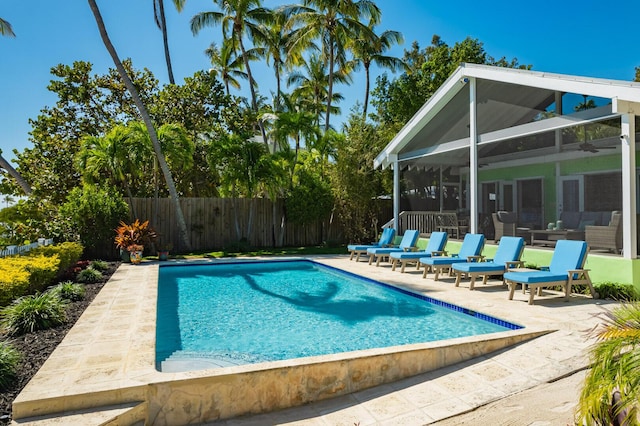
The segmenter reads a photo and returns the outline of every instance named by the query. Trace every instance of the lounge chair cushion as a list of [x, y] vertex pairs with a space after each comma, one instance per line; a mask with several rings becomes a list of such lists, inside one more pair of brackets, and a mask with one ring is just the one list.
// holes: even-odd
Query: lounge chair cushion
[[503, 273], [505, 270], [505, 263], [500, 264], [495, 262], [484, 262], [470, 263], [464, 262], [466, 263], [459, 263], [454, 265], [454, 270], [463, 272], [467, 273], [472, 272], [476, 272], [480, 273], [487, 272]]
[[399, 252], [391, 253], [391, 257], [395, 259], [403, 260], [412, 259], [410, 260], [418, 259], [421, 257], [429, 257], [434, 252], [441, 252], [444, 248], [446, 244], [449, 235], [445, 232], [433, 232], [430, 237], [426, 247], [423, 251], [409, 252]]
[[369, 255], [384, 255], [389, 254], [395, 252], [400, 252], [408, 250], [414, 248], [419, 235], [419, 231], [415, 230], [407, 230], [403, 236], [399, 246], [390, 248], [386, 247], [380, 247], [370, 248], [366, 250]]
[[380, 238], [378, 242], [373, 244], [363, 245], [355, 245], [355, 244], [347, 246], [347, 250], [352, 251], [364, 251], [369, 248], [378, 247], [382, 247], [387, 246], [392, 244], [395, 236], [395, 228], [384, 228]]
[[420, 262], [429, 265], [439, 266], [462, 262], [467, 262], [468, 257], [478, 256], [482, 251], [485, 239], [483, 234], [466, 234], [459, 252], [456, 256], [446, 256], [424, 257], [420, 258]]
[[548, 271], [533, 271], [529, 272], [508, 272], [504, 274], [504, 280], [512, 280], [521, 283], [529, 284], [549, 282], [565, 281], [568, 279], [568, 275], [566, 272], [563, 274], [555, 274]]
[[514, 272], [508, 272], [504, 274], [505, 280], [528, 284], [550, 282], [565, 281], [569, 280], [568, 271], [580, 269], [583, 267], [588, 248], [586, 242], [574, 240], [559, 240], [554, 251], [548, 271]]

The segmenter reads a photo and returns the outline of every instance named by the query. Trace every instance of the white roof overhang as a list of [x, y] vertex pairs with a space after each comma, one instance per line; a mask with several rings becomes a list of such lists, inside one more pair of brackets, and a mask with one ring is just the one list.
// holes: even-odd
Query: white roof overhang
[[[526, 136], [614, 117], [623, 113], [640, 112], [640, 83], [564, 75], [472, 64], [462, 64], [409, 121], [375, 159], [374, 167], [386, 167], [396, 159], [400, 161], [459, 150], [469, 146], [468, 119], [469, 109], [467, 80], [471, 78], [477, 79], [479, 109], [484, 108], [484, 116], [478, 115], [479, 129], [478, 144], [482, 145], [517, 137]], [[611, 105], [567, 115], [531, 121], [540, 109], [553, 102], [557, 92], [581, 94], [587, 96], [611, 99]]]

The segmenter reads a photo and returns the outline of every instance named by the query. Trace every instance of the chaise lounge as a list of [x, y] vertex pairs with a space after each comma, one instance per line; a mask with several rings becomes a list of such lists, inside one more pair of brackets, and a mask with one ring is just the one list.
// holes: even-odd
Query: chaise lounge
[[543, 288], [560, 286], [564, 288], [565, 300], [569, 299], [573, 285], [588, 284], [592, 297], [597, 297], [589, 276], [588, 270], [584, 268], [589, 248], [586, 242], [574, 240], [558, 240], [549, 267], [544, 270], [526, 271], [509, 271], [504, 274], [504, 279], [509, 287], [509, 300], [513, 299], [516, 286], [521, 283], [523, 294], [529, 288], [529, 306], [533, 303], [536, 290], [541, 297]]
[[382, 258], [389, 257], [391, 253], [396, 252], [412, 251], [416, 249], [416, 244], [419, 234], [419, 230], [406, 230], [398, 247], [389, 247], [371, 248], [367, 249], [367, 253], [369, 256], [369, 264], [370, 266], [375, 258], [376, 260], [376, 265], [378, 267]]
[[404, 273], [406, 264], [416, 262], [418, 270], [420, 266], [420, 257], [430, 257], [436, 255], [441, 255], [446, 254], [444, 248], [447, 242], [448, 238], [447, 232], [442, 232], [438, 231], [432, 233], [426, 247], [423, 251], [407, 252], [395, 252], [390, 254], [392, 265], [392, 270], [395, 271], [397, 264], [401, 263], [401, 273]]
[[470, 290], [474, 290], [475, 281], [479, 276], [483, 276], [483, 284], [486, 284], [489, 276], [494, 275], [503, 275], [508, 269], [512, 269], [522, 265], [521, 257], [525, 244], [523, 237], [503, 236], [501, 238], [494, 258], [486, 261], [469, 263], [458, 263], [451, 265], [456, 276], [455, 286], [458, 287], [461, 281], [463, 275], [470, 277]]
[[360, 255], [366, 253], [369, 248], [392, 247], [395, 236], [395, 228], [384, 228], [379, 240], [377, 243], [366, 245], [348, 245], [347, 249], [350, 253], [350, 260], [353, 260], [355, 254], [356, 257], [356, 262], [358, 262]]
[[425, 279], [430, 269], [435, 275], [434, 279], [437, 281], [441, 272], [446, 269], [450, 271], [453, 264], [463, 262], [472, 262], [481, 260], [482, 256], [480, 255], [484, 246], [485, 238], [483, 234], [466, 234], [461, 245], [459, 253], [452, 256], [439, 256], [423, 257], [418, 260], [425, 266], [423, 277]]

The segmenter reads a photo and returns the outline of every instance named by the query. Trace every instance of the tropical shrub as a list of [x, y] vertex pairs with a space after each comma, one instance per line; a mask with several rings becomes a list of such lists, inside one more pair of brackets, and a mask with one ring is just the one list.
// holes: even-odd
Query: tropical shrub
[[596, 330], [597, 342], [590, 351], [592, 366], [588, 372], [579, 398], [576, 424], [621, 424], [629, 425], [637, 424], [638, 409], [637, 405], [640, 400], [640, 303], [634, 302], [616, 308], [610, 313], [604, 326]]
[[82, 188], [74, 188], [69, 195], [66, 203], [60, 207], [60, 214], [70, 219], [71, 228], [68, 230], [67, 241], [79, 240], [85, 248], [84, 256], [88, 258], [109, 257], [115, 257], [116, 254], [113, 249], [112, 242], [113, 230], [128, 214], [128, 206], [118, 191], [113, 188], [99, 188], [88, 185]]
[[29, 289], [29, 277], [30, 275], [28, 271], [10, 266], [0, 260], [0, 306], [5, 306], [7, 305], [17, 298], [28, 293]]
[[8, 335], [13, 336], [20, 335], [38, 330], [48, 329], [64, 323], [66, 319], [65, 309], [68, 302], [61, 299], [58, 295], [53, 292], [45, 292], [35, 295], [24, 296], [15, 300], [12, 304], [3, 308], [0, 312], [0, 326]]
[[60, 283], [48, 291], [58, 295], [61, 299], [71, 301], [79, 301], [84, 299], [85, 293], [86, 291], [84, 286], [80, 284], [75, 283], [71, 281], [66, 281]]
[[46, 246], [41, 246], [32, 250], [27, 254], [30, 256], [34, 256], [39, 255], [53, 257], [53, 255], [57, 255], [60, 261], [57, 276], [60, 277], [66, 272], [81, 258], [83, 251], [83, 246], [77, 242], [64, 242], [64, 243]]
[[286, 204], [287, 220], [292, 223], [305, 224], [326, 218], [330, 215], [334, 199], [329, 185], [318, 177], [304, 170], [299, 171], [299, 184], [294, 187], [286, 200]]
[[619, 301], [624, 301], [626, 302], [638, 300], [640, 296], [633, 284], [624, 284], [609, 282], [602, 282], [594, 285], [595, 288], [601, 299], [611, 299]]
[[94, 269], [100, 271], [104, 271], [108, 269], [109, 268], [109, 264], [105, 261], [99, 260], [95, 260], [90, 262], [89, 266]]
[[0, 391], [7, 389], [12, 384], [16, 377], [18, 364], [20, 360], [20, 353], [12, 347], [9, 343], [0, 341]]
[[80, 272], [77, 277], [77, 280], [82, 283], [94, 283], [99, 281], [103, 279], [103, 274], [99, 271], [90, 267], [88, 267]]
[[116, 233], [116, 236], [114, 240], [115, 244], [118, 249], [127, 250], [132, 251], [128, 248], [132, 246], [143, 246], [151, 243], [155, 241], [157, 237], [156, 232], [149, 225], [149, 221], [140, 222], [137, 218], [133, 223], [128, 224], [123, 221], [120, 222], [119, 226], [115, 229]]
[[[46, 289], [53, 281], [57, 275], [60, 261], [57, 255], [47, 256], [38, 255], [34, 256], [13, 256], [0, 259], [0, 271], [5, 271], [10, 274], [14, 271], [24, 271], [28, 273], [28, 285], [27, 292], [32, 293]], [[21, 296], [26, 293], [16, 295]]]

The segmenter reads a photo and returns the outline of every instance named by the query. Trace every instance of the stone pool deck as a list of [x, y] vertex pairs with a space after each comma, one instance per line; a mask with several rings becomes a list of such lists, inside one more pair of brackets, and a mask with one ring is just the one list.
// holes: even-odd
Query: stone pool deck
[[[356, 367], [376, 380], [381, 370], [408, 376], [402, 365], [429, 360], [422, 373], [363, 390], [345, 393], [339, 386], [356, 386], [341, 380], [316, 384], [324, 389], [319, 396], [324, 399], [333, 391], [338, 396], [293, 408], [217, 421], [210, 424], [239, 425], [289, 424], [312, 425], [417, 425], [433, 423], [518, 394], [583, 370], [589, 364], [585, 353], [594, 338], [588, 332], [603, 320], [601, 315], [618, 305], [612, 302], [575, 295], [567, 302], [557, 293], [547, 292], [531, 306], [527, 305], [528, 297], [517, 290], [513, 301], [507, 300], [507, 291], [497, 279], [470, 291], [465, 281], [456, 289], [453, 278], [446, 277], [437, 283], [409, 266], [403, 275], [386, 264], [376, 267], [362, 261], [357, 263], [346, 256], [313, 256], [315, 261], [526, 326], [525, 332], [509, 331], [500, 339], [459, 338], [452, 344], [417, 345], [404, 359], [388, 351], [367, 352], [366, 364]], [[237, 393], [236, 372], [247, 382], [256, 381], [254, 365], [181, 373], [161, 373], [155, 370], [155, 287], [157, 280], [157, 263], [139, 265], [122, 265], [56, 350], [14, 402], [14, 424], [63, 424], [67, 425], [130, 424], [202, 424], [199, 418], [225, 419], [212, 401], [204, 403], [199, 399], [214, 388], [233, 403], [239, 403], [248, 396]], [[286, 391], [281, 388], [282, 382], [312, 378], [322, 383], [322, 366], [330, 364], [347, 365], [360, 357], [343, 358], [329, 356], [315, 357], [320, 370], [295, 360], [270, 363], [259, 380], [270, 383], [273, 407], [277, 407]], [[571, 395], [558, 395], [555, 410], [558, 414], [557, 424], [572, 424]], [[254, 408], [253, 412], [269, 411], [263, 406]]]

